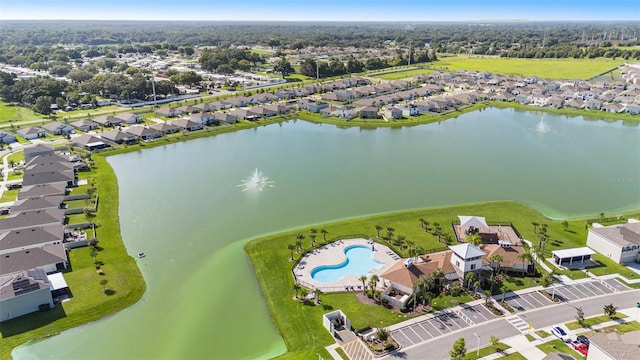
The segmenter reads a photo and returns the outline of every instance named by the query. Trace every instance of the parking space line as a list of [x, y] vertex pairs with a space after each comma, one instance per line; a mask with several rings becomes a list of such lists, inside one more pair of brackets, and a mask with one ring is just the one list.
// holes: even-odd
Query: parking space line
[[586, 287], [589, 289], [593, 292], [598, 295], [602, 295], [608, 293], [604, 291], [596, 286], [595, 287], [595, 282], [588, 282], [590, 283], [585, 283], [582, 285]]
[[535, 309], [537, 307], [534, 305], [528, 300], [527, 299], [528, 296], [521, 296], [521, 298], [522, 300], [530, 305], [531, 305], [531, 307]]
[[[517, 304], [516, 310], [521, 311], [525, 311], [528, 309], [525, 307], [517, 301], [515, 300], [516, 296], [509, 301], [512, 301]], [[517, 298], [522, 298], [519, 296], [517, 296]], [[523, 310], [520, 310], [521, 309]]]
[[584, 289], [592, 294], [596, 296], [599, 295], [599, 294], [595, 292], [586, 285], [588, 284], [580, 284], [575, 286], [581, 286], [581, 289]]
[[577, 285], [571, 285], [566, 287], [571, 288], [569, 291], [573, 291], [581, 294], [585, 296], [583, 296], [577, 295], [580, 300], [580, 298], [589, 297], [588, 294], [587, 294], [576, 286]]
[[[537, 299], [535, 295], [532, 293], [528, 294], [527, 294], [531, 304], [535, 306], [533, 307], [536, 308], [544, 306], [544, 304]], [[539, 304], [539, 306], [537, 305], [534, 304]]]
[[[396, 332], [395, 335], [392, 333], [392, 337], [393, 335], [399, 343], [400, 342], [404, 343], [408, 342], [411, 344], [415, 344], [402, 332], [404, 331], [400, 330]], [[398, 335], [401, 335], [407, 341], [402, 341], [402, 339], [397, 338]]]
[[607, 294], [612, 293], [612, 290], [607, 287], [599, 282], [595, 282], [595, 281], [591, 283], [593, 287], [599, 290], [604, 294]]
[[476, 307], [472, 307], [474, 311], [475, 312], [483, 318], [486, 320], [484, 321], [488, 321], [489, 319], [482, 314], [481, 311], [476, 308], [477, 307], [482, 306], [484, 305], [477, 305]]
[[[447, 330], [450, 331], [449, 327], [453, 327], [452, 326], [444, 322], [441, 318], [441, 316], [438, 316], [436, 319], [441, 323], [442, 323], [445, 329], [449, 329]], [[445, 313], [444, 317], [445, 317], [449, 318], [448, 317]]]
[[[442, 329], [440, 329], [432, 323], [430, 322], [433, 320], [438, 318], [431, 318], [433, 319], [429, 319], [429, 321], [432, 327], [435, 328], [441, 335], [445, 334], [440, 330]], [[441, 324], [443, 328], [444, 331], [446, 329], [446, 325], [445, 325], [441, 323]]]
[[[572, 292], [566, 287], [561, 287], [563, 288], [556, 289], [554, 293], [559, 294], [568, 300], [575, 300], [581, 298]], [[570, 296], [568, 295], [569, 293], [570, 295]]]
[[421, 328], [432, 338], [434, 337], [422, 324], [422, 322], [418, 323], [418, 326], [419, 324]]
[[469, 324], [464, 321], [463, 319], [452, 313], [447, 313], [446, 316], [449, 321], [453, 324], [457, 326], [458, 328], [462, 328], [462, 326], [455, 321], [456, 318], [461, 320], [465, 325], [465, 327], [469, 325]]
[[540, 293], [541, 292], [536, 291], [536, 292], [531, 293], [534, 298], [544, 306], [547, 306], [553, 304], [547, 297]]
[[419, 342], [425, 341], [424, 340], [413, 328], [413, 326], [409, 326], [411, 327], [407, 327], [421, 340]]

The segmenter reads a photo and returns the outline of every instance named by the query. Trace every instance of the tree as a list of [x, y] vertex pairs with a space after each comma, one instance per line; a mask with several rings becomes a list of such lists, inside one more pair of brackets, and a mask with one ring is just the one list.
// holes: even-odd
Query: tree
[[328, 230], [322, 229], [320, 231], [323, 236], [323, 241], [325, 244], [327, 240], [326, 239], [326, 235], [330, 232], [326, 231]]
[[299, 233], [296, 237], [296, 242], [297, 250], [298, 254], [303, 248], [302, 243], [302, 241], [305, 237], [304, 235], [300, 234]]
[[294, 72], [294, 70], [289, 61], [288, 62], [284, 56], [282, 56], [279, 61], [275, 64], [274, 68], [274, 72], [276, 73], [280, 73], [281, 74], [283, 79], [288, 75]]
[[509, 290], [506, 286], [502, 286], [501, 288], [502, 298], [502, 302], [506, 301], [505, 300], [506, 291], [507, 293]]
[[294, 283], [291, 288], [295, 293], [295, 297], [296, 299], [300, 298], [298, 296], [299, 291], [301, 291], [302, 287], [298, 283]]
[[581, 326], [583, 326], [584, 322], [584, 313], [582, 309], [582, 307], [578, 307], [577, 309], [576, 307], [576, 319]]
[[476, 298], [478, 295], [478, 289], [479, 289], [481, 284], [480, 281], [475, 281], [474, 286], [474, 291]]
[[379, 238], [380, 236], [380, 232], [383, 228], [383, 226], [379, 225], [375, 225], [375, 228], [377, 232], [377, 236], [375, 237]]
[[105, 294], [108, 290], [108, 287], [107, 286], [108, 280], [103, 278], [104, 279], [101, 279], [100, 283], [103, 287], [103, 292], [105, 292]]
[[53, 97], [49, 96], [40, 96], [35, 100], [34, 111], [35, 111], [39, 113], [47, 115], [51, 113], [52, 112], [51, 107], [54, 101]]
[[504, 259], [503, 256], [496, 254], [490, 255], [488, 259], [494, 268], [494, 270], [497, 274], [499, 272], [501, 263], [505, 260]]
[[482, 239], [478, 233], [475, 233], [471, 235], [467, 235], [466, 238], [467, 241], [475, 246], [478, 246], [482, 244]]
[[557, 280], [554, 275], [553, 273], [545, 273], [542, 277], [540, 281], [540, 284], [544, 287], [548, 287], [555, 283]]
[[391, 241], [393, 234], [395, 230], [393, 227], [387, 227], [387, 240], [390, 241]]
[[531, 224], [533, 227], [533, 232], [535, 235], [538, 225], [539, 227], [539, 223], [535, 222], [531, 222]]
[[489, 339], [489, 343], [492, 348], [496, 351], [498, 351], [499, 343], [499, 338], [493, 335], [491, 335]]
[[523, 261], [524, 266], [523, 267], [523, 277], [526, 270], [528, 273], [528, 264], [533, 262], [534, 260], [532, 255], [529, 250], [525, 250], [523, 253], [519, 254], [516, 258], [519, 260]]
[[485, 305], [488, 305], [491, 295], [491, 291], [489, 290], [484, 290], [483, 294], [485, 295]]
[[363, 288], [363, 292], [366, 288], [366, 286], [367, 276], [365, 275], [361, 275], [359, 278], [359, 279], [362, 283]]
[[376, 335], [379, 341], [380, 340], [382, 342], [386, 342], [388, 339], [390, 335], [390, 333], [388, 329], [386, 328], [378, 328], [376, 331]]
[[378, 275], [374, 274], [370, 277], [369, 282], [369, 287], [370, 287], [372, 291], [376, 289], [377, 285], [378, 281], [379, 283], [379, 279]]
[[424, 218], [420, 218], [419, 220], [420, 222], [421, 228], [424, 229], [425, 227], [425, 220]]
[[476, 278], [476, 276], [474, 272], [469, 272], [465, 275], [465, 279], [467, 282], [466, 286], [469, 288], [471, 288], [471, 287], [474, 282]]
[[315, 288], [313, 291], [314, 296], [314, 300], [316, 304], [320, 303], [320, 296], [323, 292], [319, 288]]
[[616, 307], [612, 304], [607, 304], [609, 305], [605, 305], [603, 309], [605, 314], [609, 316], [610, 319], [612, 319], [615, 317], [618, 308]]
[[311, 231], [310, 232], [311, 246], [312, 248], [315, 244], [316, 238], [317, 231], [318, 233], [317, 229], [313, 228], [309, 230]]
[[290, 260], [294, 261], [292, 260], [294, 260], [293, 254], [293, 251], [297, 248], [296, 245], [290, 244], [288, 244], [287, 247], [288, 250], [290, 250], [290, 255], [291, 253]]
[[301, 287], [300, 292], [300, 298], [304, 301], [306, 301], [306, 298], [309, 293], [309, 290], [303, 287]]
[[562, 223], [562, 225], [564, 229], [564, 231], [568, 231], [569, 224], [567, 220], [564, 220]]
[[85, 218], [89, 224], [93, 224], [93, 220], [94, 220], [96, 216], [89, 208], [85, 208], [84, 211]]
[[465, 340], [463, 337], [459, 337], [455, 342], [452, 349], [449, 353], [450, 356], [452, 360], [463, 360], [466, 355], [467, 351], [466, 347]]

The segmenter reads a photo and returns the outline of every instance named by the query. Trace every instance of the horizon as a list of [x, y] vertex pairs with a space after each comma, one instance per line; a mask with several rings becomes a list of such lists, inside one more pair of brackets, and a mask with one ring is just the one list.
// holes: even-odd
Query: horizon
[[[498, 22], [575, 22], [640, 21], [640, 2], [633, 0], [613, 0], [606, 2], [598, 0], [541, 0], [523, 3], [508, 3], [498, 0], [485, 0], [481, 2], [470, 0], [398, 0], [393, 3], [381, 0], [354, 0], [347, 2], [336, 0], [325, 0], [322, 5], [302, 3], [292, 0], [247, 0], [237, 3], [201, 0], [193, 0], [186, 5], [164, 0], [139, 0], [134, 2], [122, 0], [84, 2], [79, 0], [61, 0], [54, 2], [47, 0], [0, 0], [0, 20], [14, 20], [37, 21], [43, 20], [70, 21], [204, 21], [315, 22]], [[412, 18], [406, 18], [404, 14], [410, 14]]]

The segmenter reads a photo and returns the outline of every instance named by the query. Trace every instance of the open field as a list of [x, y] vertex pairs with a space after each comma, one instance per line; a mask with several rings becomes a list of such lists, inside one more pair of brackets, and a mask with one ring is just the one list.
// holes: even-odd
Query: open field
[[[291, 270], [295, 263], [289, 260], [290, 253], [286, 246], [295, 242], [296, 234], [308, 234], [311, 227], [328, 230], [328, 240], [353, 237], [377, 237], [375, 226], [393, 227], [395, 236], [403, 235], [426, 250], [440, 248], [444, 246], [436, 237], [421, 228], [419, 219], [423, 218], [433, 224], [437, 222], [444, 225], [456, 220], [456, 215], [461, 213], [485, 216], [489, 223], [512, 223], [525, 239], [535, 239], [531, 222], [544, 223], [548, 224], [548, 233], [552, 242], [561, 242], [563, 247], [584, 246], [587, 234], [583, 219], [569, 221], [569, 231], [564, 231], [561, 222], [546, 218], [538, 212], [519, 203], [499, 201], [450, 207], [410, 210], [347, 220], [326, 224], [319, 224], [257, 239], [248, 243], [245, 248], [253, 265], [268, 307], [279, 331], [285, 342], [289, 352], [280, 358], [287, 359], [300, 359], [313, 357], [315, 353], [324, 353], [323, 347], [332, 342], [329, 334], [321, 325], [321, 314], [334, 309], [342, 309], [352, 321], [352, 326], [360, 330], [369, 327], [387, 326], [406, 319], [377, 306], [363, 304], [357, 301], [353, 292], [321, 295], [321, 305], [305, 305], [298, 301], [293, 301], [294, 293], [291, 289], [293, 282]], [[404, 256], [408, 255], [405, 250], [401, 250], [385, 240], [387, 230], [382, 230], [378, 240]], [[310, 249], [309, 239], [302, 243], [306, 251]], [[442, 227], [445, 232], [450, 232], [446, 225]], [[295, 254], [296, 259], [303, 254]]]
[[44, 116], [36, 114], [30, 109], [25, 107], [17, 106], [13, 106], [9, 104], [4, 102], [0, 102], [0, 124], [5, 123], [34, 120], [42, 119]]
[[434, 70], [453, 72], [458, 70], [477, 71], [484, 71], [496, 74], [523, 76], [535, 76], [553, 79], [587, 79], [624, 63], [624, 59], [599, 58], [595, 59], [527, 59], [515, 58], [454, 56], [456, 57], [443, 57], [436, 62], [421, 64], [426, 69], [422, 71], [414, 70], [392, 73], [376, 76], [385, 79], [398, 79], [404, 73], [408, 77], [423, 73], [426, 74]]

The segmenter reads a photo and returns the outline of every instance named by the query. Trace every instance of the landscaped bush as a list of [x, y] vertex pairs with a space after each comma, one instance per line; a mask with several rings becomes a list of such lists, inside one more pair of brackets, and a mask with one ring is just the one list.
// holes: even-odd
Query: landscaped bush
[[491, 303], [487, 303], [486, 306], [492, 313], [498, 316], [502, 316], [503, 314], [501, 310], [497, 308]]
[[500, 304], [504, 309], [512, 313], [516, 312], [515, 311], [509, 304], [503, 301], [501, 301]]

